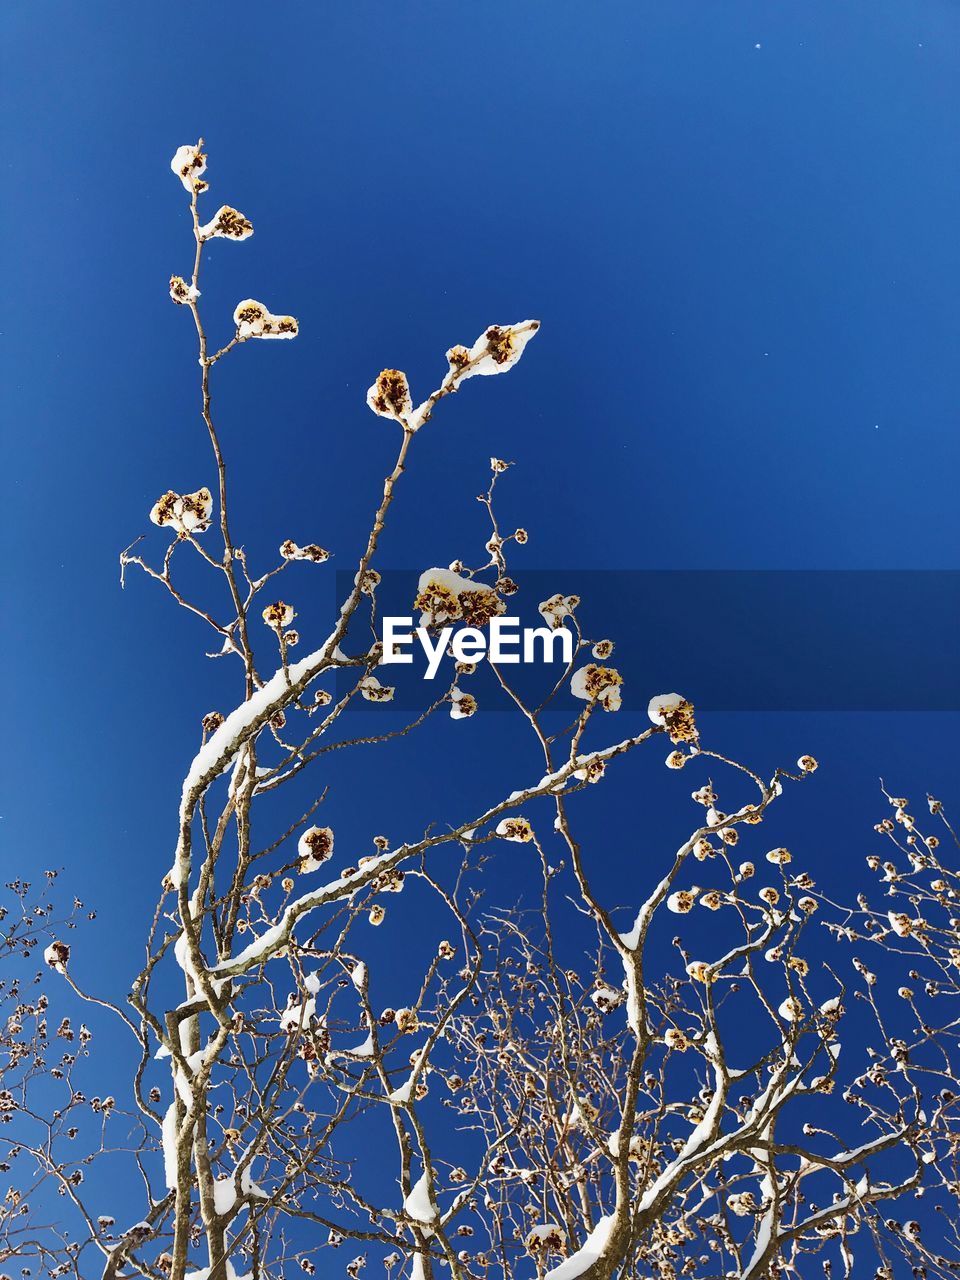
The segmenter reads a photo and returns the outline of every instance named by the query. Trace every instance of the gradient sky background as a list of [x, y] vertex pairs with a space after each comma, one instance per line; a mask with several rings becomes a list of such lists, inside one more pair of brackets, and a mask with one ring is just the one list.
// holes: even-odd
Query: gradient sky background
[[[393, 429], [366, 410], [364, 391], [381, 366], [403, 367], [420, 395], [437, 385], [447, 345], [472, 341], [487, 324], [537, 316], [544, 328], [510, 376], [471, 383], [422, 434], [399, 496], [380, 567], [415, 569], [479, 556], [485, 528], [476, 502], [492, 452], [518, 463], [503, 485], [502, 522], [532, 531], [513, 571], [553, 569], [556, 589], [581, 593], [586, 630], [607, 634], [588, 592], [590, 569], [960, 569], [957, 406], [960, 12], [952, 2], [889, 0], [691, 3], [355, 4], [86, 5], [8, 2], [2, 10], [5, 149], [3, 379], [7, 403], [4, 537], [6, 576], [3, 862], [11, 873], [64, 864], [64, 882], [101, 911], [76, 973], [117, 992], [140, 959], [144, 917], [171, 857], [179, 782], [198, 741], [200, 715], [236, 698], [236, 672], [204, 659], [204, 632], [136, 573], [120, 593], [117, 553], [143, 531], [155, 557], [167, 541], [146, 520], [158, 494], [214, 482], [199, 415], [193, 325], [167, 299], [167, 276], [188, 271], [193, 251], [184, 193], [168, 168], [174, 148], [203, 134], [210, 154], [210, 210], [231, 202], [255, 222], [252, 241], [211, 247], [202, 297], [212, 342], [228, 339], [235, 302], [250, 295], [301, 319], [297, 342], [248, 344], [216, 370], [217, 414], [231, 467], [234, 533], [265, 568], [283, 537], [323, 543], [337, 558], [283, 579], [308, 640], [324, 634], [335, 572], [354, 563], [396, 442]], [[849, 890], [883, 809], [877, 778], [921, 804], [924, 791], [954, 793], [956, 713], [822, 712], [715, 713], [701, 726], [711, 745], [767, 769], [811, 750], [824, 765], [768, 836], [801, 847], [810, 872]], [[362, 852], [379, 829], [400, 840], [540, 775], [535, 751], [496, 714], [428, 726], [410, 768], [392, 748], [315, 779], [335, 784], [328, 817]], [[604, 893], [631, 905], [694, 818], [688, 776], [665, 775], [659, 744], [652, 758], [624, 765], [595, 815], [594, 860]], [[723, 642], [695, 598], [680, 611], [638, 598], [632, 617], [665, 651], [673, 631]], [[640, 726], [648, 697], [675, 680], [643, 668], [642, 647], [628, 669], [624, 711], [603, 729], [620, 737]], [[955, 635], [955, 615], [916, 618], [918, 653], [924, 631]], [[696, 702], [718, 696], [692, 673], [681, 690]], [[491, 877], [512, 893], [511, 851]], [[924, 660], [904, 644], [904, 672]]]

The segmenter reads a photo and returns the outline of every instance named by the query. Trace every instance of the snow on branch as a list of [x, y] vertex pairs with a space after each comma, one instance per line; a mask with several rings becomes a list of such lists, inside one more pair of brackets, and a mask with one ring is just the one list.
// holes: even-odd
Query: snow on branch
[[[0, 1049], [1, 1164], [12, 1185], [0, 1213], [0, 1260], [28, 1274], [230, 1280], [386, 1270], [387, 1280], [486, 1280], [612, 1280], [618, 1276], [889, 1276], [894, 1254], [921, 1276], [955, 1271], [957, 1026], [960, 1022], [957, 841], [937, 799], [919, 820], [906, 798], [889, 795], [855, 902], [845, 906], [806, 869], [810, 842], [785, 834], [819, 765], [809, 753], [769, 777], [715, 749], [690, 697], [642, 690], [603, 632], [588, 633], [591, 605], [562, 580], [535, 610], [544, 635], [564, 639], [563, 673], [529, 700], [495, 660], [485, 694], [474, 663], [456, 659], [449, 683], [401, 723], [378, 636], [381, 553], [398, 490], [437, 406], [469, 380], [514, 370], [540, 327], [537, 321], [488, 325], [473, 344], [450, 347], [440, 384], [425, 398], [392, 366], [374, 377], [365, 403], [389, 429], [357, 410], [376, 447], [390, 450], [364, 539], [354, 548], [334, 528], [296, 529], [267, 549], [235, 527], [220, 418], [219, 384], [251, 340], [283, 340], [270, 355], [297, 360], [299, 321], [237, 284], [233, 312], [209, 306], [199, 287], [207, 253], [224, 253], [237, 271], [254, 224], [231, 203], [204, 212], [209, 159], [202, 140], [178, 148], [171, 164], [192, 228], [170, 278], [171, 318], [197, 334], [198, 403], [210, 450], [203, 474], [174, 478], [144, 518], [147, 531], [120, 556], [199, 625], [237, 682], [224, 709], [197, 707], [197, 744], [176, 797], [175, 853], [145, 935], [144, 965], [113, 997], [85, 991], [86, 956], [73, 919], [21, 881], [10, 882], [0, 910]], [[484, 525], [476, 557], [451, 560], [444, 529], [409, 602], [433, 638], [452, 618], [484, 634], [522, 588], [527, 529], [502, 525], [500, 491], [514, 464], [494, 455], [479, 500]], [[508, 710], [502, 733], [526, 736], [536, 763], [452, 816], [427, 786], [411, 787], [409, 814], [392, 813], [371, 785], [371, 754], [390, 742], [415, 782], [430, 778], [431, 752], [461, 750], [480, 788], [488, 786], [474, 736], [494, 696]], [[667, 750], [660, 784], [637, 783], [623, 828], [595, 797], [642, 752]], [[349, 558], [352, 585], [320, 624], [305, 606], [332, 555]], [[97, 1052], [100, 1020], [122, 1020], [132, 1052]], [[135, 865], [146, 881], [157, 879], [164, 866]], [[669, 848], [650, 840], [662, 817]], [[118, 1222], [117, 1204], [143, 1206]], [[914, 1217], [890, 1218], [895, 1201]]]

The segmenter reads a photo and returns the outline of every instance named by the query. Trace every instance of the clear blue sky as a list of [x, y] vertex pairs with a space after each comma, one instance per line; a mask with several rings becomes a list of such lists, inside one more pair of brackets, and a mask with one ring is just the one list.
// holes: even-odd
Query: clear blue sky
[[[235, 301], [251, 295], [301, 319], [296, 343], [246, 345], [218, 371], [218, 414], [232, 470], [236, 534], [264, 566], [283, 537], [322, 542], [345, 569], [355, 560], [395, 438], [364, 406], [364, 390], [383, 365], [406, 368], [418, 392], [435, 386], [448, 344], [473, 340], [486, 324], [538, 316], [544, 329], [509, 377], [470, 385], [421, 437], [384, 550], [384, 565], [410, 569], [476, 555], [483, 527], [476, 502], [491, 452], [518, 462], [504, 489], [504, 520], [533, 534], [516, 567], [556, 570], [556, 590], [581, 591], [588, 629], [606, 633], [584, 587], [589, 569], [958, 569], [958, 377], [960, 10], [939, 0], [680, 3], [354, 4], [9, 3], [3, 7], [4, 249], [5, 543], [7, 716], [1, 831], [12, 870], [65, 864], [65, 881], [111, 917], [77, 967], [92, 984], [134, 972], [147, 907], [171, 858], [177, 791], [206, 711], [235, 697], [226, 666], [207, 662], [205, 634], [142, 579], [119, 591], [117, 553], [142, 531], [157, 495], [213, 482], [196, 403], [196, 360], [190, 320], [167, 299], [168, 275], [189, 270], [191, 245], [183, 192], [167, 167], [175, 146], [205, 136], [213, 203], [236, 204], [257, 227], [248, 244], [212, 246], [202, 299], [214, 339], [227, 338]], [[907, 796], [954, 786], [954, 714], [716, 714], [702, 726], [710, 744], [767, 768], [812, 750], [825, 764], [770, 836], [803, 844], [810, 871], [840, 878], [861, 861], [880, 811], [877, 775]], [[315, 783], [333, 782], [330, 819], [362, 851], [378, 829], [400, 839], [539, 774], [535, 752], [517, 738], [488, 766], [502, 716], [428, 728], [420, 749], [437, 760], [432, 774], [403, 775], [396, 752], [367, 756], [365, 791], [339, 763]], [[593, 856], [610, 894], [630, 903], [691, 818], [687, 780], [664, 776], [659, 753], [612, 778]], [[309, 632], [330, 616], [332, 569], [302, 576], [296, 602]], [[636, 727], [653, 688], [640, 651], [616, 731]], [[709, 624], [692, 601], [687, 616], [643, 615], [657, 635]], [[643, 813], [642, 849], [615, 823]]]

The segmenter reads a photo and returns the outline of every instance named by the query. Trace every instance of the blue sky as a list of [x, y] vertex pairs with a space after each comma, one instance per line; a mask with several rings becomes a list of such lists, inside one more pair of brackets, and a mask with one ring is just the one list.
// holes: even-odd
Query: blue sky
[[[203, 304], [213, 341], [229, 337], [234, 303], [250, 295], [301, 319], [296, 343], [246, 345], [217, 370], [217, 412], [231, 468], [236, 534], [264, 567], [283, 537], [323, 543], [336, 560], [298, 578], [297, 609], [318, 634], [332, 604], [333, 571], [355, 561], [396, 439], [364, 406], [365, 388], [383, 365], [405, 368], [417, 393], [437, 385], [449, 344], [472, 341], [487, 324], [538, 316], [543, 329], [509, 377], [469, 385], [421, 436], [383, 548], [383, 568], [413, 569], [476, 557], [486, 533], [476, 501], [493, 453], [518, 463], [503, 485], [503, 524], [528, 526], [532, 537], [513, 567], [555, 571], [556, 590], [581, 592], [588, 631], [606, 634], [585, 586], [593, 569], [958, 569], [957, 407], [960, 13], [951, 2], [809, 0], [805, 3], [534, 3], [489, 7], [412, 4], [81, 5], [9, 2], [4, 8], [5, 272], [8, 301], [1, 352], [6, 400], [7, 725], [4, 740], [3, 843], [16, 870], [54, 865], [102, 914], [82, 971], [92, 985], [132, 971], [141, 953], [144, 914], [171, 859], [177, 793], [207, 709], [232, 705], [235, 674], [205, 659], [206, 635], [136, 575], [120, 592], [117, 553], [143, 531], [157, 495], [213, 482], [196, 399], [196, 355], [189, 317], [171, 307], [166, 278], [189, 269], [192, 239], [182, 190], [168, 169], [174, 148], [203, 134], [210, 152], [211, 208], [231, 202], [253, 219], [257, 233], [245, 245], [214, 244], [205, 269]], [[785, 813], [779, 838], [805, 846], [809, 868], [849, 888], [882, 811], [877, 778], [914, 797], [953, 786], [956, 713], [805, 712], [719, 712], [702, 725], [710, 745], [768, 769], [811, 750], [825, 766]], [[330, 771], [338, 826], [363, 848], [378, 829], [401, 839], [539, 773], [535, 751], [491, 716], [427, 727], [414, 761], [391, 749], [367, 758], [363, 782], [338, 762]], [[629, 904], [693, 818], [686, 779], [665, 778], [657, 759], [624, 768], [596, 822], [594, 862], [611, 895]], [[633, 616], [668, 650], [671, 629], [712, 631], [696, 600], [677, 615], [640, 600]], [[636, 644], [617, 734], [635, 729], [653, 692]], [[644, 813], [642, 846], [625, 843], [622, 823]], [[956, 626], [950, 616], [918, 619], [918, 630]], [[514, 891], [507, 857], [494, 874], [505, 893]], [[684, 694], [714, 696], [691, 672]], [[920, 659], [904, 644], [904, 670]]]

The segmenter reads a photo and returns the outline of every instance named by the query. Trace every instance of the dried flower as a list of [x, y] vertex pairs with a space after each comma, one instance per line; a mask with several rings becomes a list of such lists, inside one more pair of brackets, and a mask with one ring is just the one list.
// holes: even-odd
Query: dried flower
[[279, 631], [290, 625], [296, 615], [292, 606], [283, 601], [277, 601], [267, 606], [262, 612], [263, 621], [274, 630]]
[[527, 343], [539, 329], [540, 321], [525, 321], [514, 325], [491, 325], [469, 350], [461, 346], [456, 346], [447, 351], [449, 370], [444, 382], [444, 387], [455, 385], [475, 375], [487, 376], [504, 372], [517, 363]]
[[893, 930], [899, 937], [905, 938], [912, 935], [914, 928], [914, 922], [910, 917], [905, 914], [892, 911], [888, 913], [888, 919]]
[[419, 1019], [416, 1010], [408, 1008], [401, 1008], [396, 1011], [395, 1020], [398, 1031], [402, 1034], [410, 1034], [416, 1032], [419, 1028]]
[[517, 817], [502, 819], [496, 828], [495, 834], [507, 840], [517, 842], [530, 842], [533, 838], [533, 831], [529, 822], [524, 817]]
[[178, 275], [171, 275], [169, 283], [170, 298], [178, 305], [184, 305], [194, 301], [200, 296], [200, 291], [194, 285], [190, 284], [182, 277]]
[[606, 1014], [616, 1009], [625, 999], [624, 991], [616, 989], [604, 982], [600, 982], [591, 994], [590, 999], [600, 1012]]
[[448, 569], [432, 568], [421, 574], [413, 607], [421, 611], [420, 625], [425, 626], [439, 626], [450, 620], [462, 619], [470, 625], [479, 628], [489, 622], [491, 618], [504, 612], [506, 606], [492, 589]]
[[50, 967], [61, 974], [65, 973], [70, 956], [70, 948], [68, 944], [58, 940], [54, 940], [45, 949], [43, 954], [45, 963]]
[[280, 545], [279, 552], [282, 558], [286, 560], [309, 560], [316, 563], [321, 563], [329, 559], [329, 552], [316, 544], [308, 544], [301, 547], [291, 539], [287, 539]]
[[576, 697], [593, 702], [599, 702], [605, 711], [617, 711], [621, 704], [620, 687], [622, 683], [622, 677], [616, 669], [591, 663], [574, 674], [571, 680], [571, 692]]
[[737, 1216], [749, 1216], [759, 1212], [759, 1206], [753, 1193], [749, 1191], [740, 1193], [735, 1193], [726, 1197], [726, 1203], [730, 1210]]
[[801, 1002], [795, 997], [790, 996], [778, 1007], [778, 1014], [786, 1020], [792, 1022], [799, 1021], [803, 1015], [803, 1007]]
[[566, 1254], [566, 1236], [564, 1230], [555, 1223], [546, 1223], [532, 1228], [527, 1235], [524, 1242], [524, 1247], [531, 1256], [539, 1258], [551, 1253]]
[[653, 723], [666, 727], [672, 742], [676, 744], [686, 741], [695, 742], [698, 737], [693, 718], [693, 705], [679, 694], [672, 693], [654, 696], [648, 705], [648, 716]]
[[191, 195], [206, 188], [206, 183], [200, 180], [200, 175], [205, 172], [207, 156], [202, 152], [202, 139], [196, 144], [187, 144], [179, 147], [171, 161], [171, 169], [180, 179], [184, 187]]
[[210, 490], [204, 487], [195, 492], [181, 495], [169, 490], [156, 502], [149, 515], [150, 521], [160, 527], [171, 527], [179, 538], [205, 531], [209, 526], [212, 513], [213, 498]]
[[378, 679], [371, 675], [366, 675], [359, 683], [359, 688], [361, 695], [365, 700], [373, 702], [384, 702], [393, 700], [395, 687], [381, 685]]
[[573, 776], [580, 781], [586, 781], [591, 784], [595, 784], [601, 780], [605, 773], [606, 769], [606, 765], [603, 759], [594, 757], [582, 768], [575, 770]]
[[693, 961], [686, 966], [686, 973], [695, 981], [707, 984], [711, 983], [714, 979], [714, 974], [709, 964], [699, 961]]
[[411, 414], [413, 406], [406, 374], [397, 369], [385, 369], [378, 376], [374, 384], [367, 391], [367, 404], [376, 414], [393, 419], [402, 423]]
[[474, 715], [478, 707], [475, 697], [454, 687], [450, 692], [451, 706], [450, 714], [452, 719], [458, 720]]
[[201, 241], [213, 238], [225, 238], [241, 241], [253, 234], [253, 225], [245, 216], [231, 206], [223, 205], [218, 210], [211, 221], [198, 228], [198, 235]]
[[458, 600], [462, 620], [470, 627], [481, 628], [489, 623], [491, 619], [504, 613], [507, 608], [495, 591], [482, 584], [472, 584], [470, 588], [461, 591]]
[[312, 826], [303, 833], [298, 842], [298, 854], [301, 860], [300, 870], [305, 873], [314, 871], [331, 858], [334, 847], [334, 833], [330, 827]]
[[237, 327], [237, 337], [241, 342], [250, 338], [275, 339], [288, 339], [298, 336], [298, 321], [292, 316], [275, 315], [268, 310], [265, 305], [253, 299], [245, 299], [238, 304], [232, 316]]
[[558, 629], [566, 617], [573, 617], [575, 610], [580, 603], [580, 597], [575, 595], [565, 596], [558, 593], [538, 605], [538, 611], [554, 630]]

